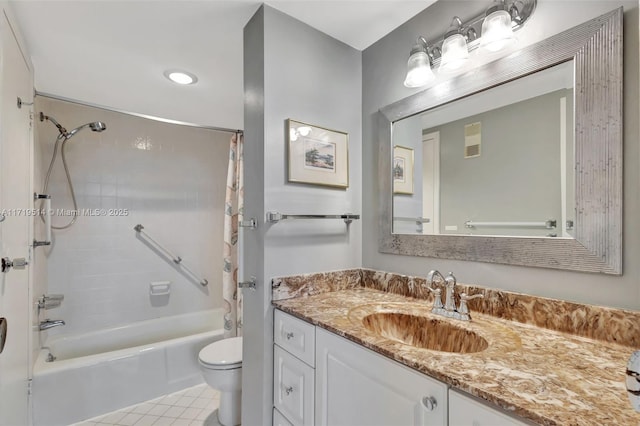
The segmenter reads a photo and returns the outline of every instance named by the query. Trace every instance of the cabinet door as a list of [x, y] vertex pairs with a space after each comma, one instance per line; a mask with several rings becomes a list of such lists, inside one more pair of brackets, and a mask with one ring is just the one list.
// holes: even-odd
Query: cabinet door
[[274, 405], [291, 423], [297, 426], [309, 425], [313, 425], [314, 413], [314, 370], [306, 364], [293, 356], [275, 344], [274, 349]]
[[273, 410], [273, 426], [293, 426], [293, 424], [286, 419], [275, 407]]
[[[447, 424], [447, 385], [430, 378], [327, 331], [317, 328], [316, 333], [316, 425], [347, 426], [366, 426], [370, 425], [391, 426], [442, 426]], [[432, 398], [436, 406], [431, 406], [430, 401], [423, 402], [423, 398]]]
[[449, 424], [452, 426], [524, 426], [527, 424], [488, 406], [483, 403], [472, 398], [463, 395], [455, 391], [449, 390]]

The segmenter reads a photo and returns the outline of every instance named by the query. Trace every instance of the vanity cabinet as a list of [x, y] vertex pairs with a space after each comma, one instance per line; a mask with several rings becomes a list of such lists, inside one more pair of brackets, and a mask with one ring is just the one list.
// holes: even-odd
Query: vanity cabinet
[[520, 421], [497, 410], [490, 408], [485, 404], [471, 397], [466, 396], [456, 391], [449, 389], [449, 425], [456, 426], [524, 426], [528, 424]]
[[364, 425], [425, 426], [523, 426], [527, 424], [480, 401], [451, 389], [446, 384], [431, 378], [351, 341], [275, 309], [274, 321], [274, 399], [273, 426], [345, 426]]
[[274, 425], [310, 426], [314, 424], [315, 350], [315, 339], [316, 327], [312, 325], [280, 311], [276, 310], [274, 314], [274, 416], [273, 421]]
[[370, 425], [409, 425], [422, 426], [447, 424], [447, 385], [432, 379], [352, 342], [319, 328], [316, 331], [316, 407], [315, 424], [337, 426]]

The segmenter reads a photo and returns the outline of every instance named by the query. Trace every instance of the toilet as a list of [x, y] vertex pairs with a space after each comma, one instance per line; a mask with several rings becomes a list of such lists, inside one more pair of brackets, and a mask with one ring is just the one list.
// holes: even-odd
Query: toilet
[[242, 337], [234, 337], [210, 343], [200, 351], [198, 357], [199, 363], [205, 382], [211, 387], [221, 392], [220, 403], [218, 410], [218, 420], [222, 426], [235, 426], [241, 424], [241, 394], [242, 372]]

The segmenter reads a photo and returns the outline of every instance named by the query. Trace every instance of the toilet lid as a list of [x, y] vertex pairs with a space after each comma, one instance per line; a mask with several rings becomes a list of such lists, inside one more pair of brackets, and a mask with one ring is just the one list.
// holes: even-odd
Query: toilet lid
[[229, 366], [242, 363], [242, 337], [234, 337], [232, 338], [224, 339], [210, 344], [203, 348], [199, 353], [199, 359], [202, 363], [213, 366], [220, 366], [228, 368]]

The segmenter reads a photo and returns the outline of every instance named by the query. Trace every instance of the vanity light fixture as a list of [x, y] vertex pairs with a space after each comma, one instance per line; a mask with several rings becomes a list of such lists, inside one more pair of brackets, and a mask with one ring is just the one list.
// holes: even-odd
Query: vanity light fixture
[[487, 9], [485, 18], [482, 27], [482, 37], [480, 45], [481, 48], [491, 52], [496, 52], [517, 42], [512, 27], [512, 13], [517, 16], [519, 12], [515, 5], [511, 5], [511, 10], [507, 10], [507, 7], [504, 1], [497, 0]]
[[413, 47], [407, 65], [407, 73], [404, 83], [406, 87], [412, 88], [423, 87], [435, 79], [433, 69], [437, 69], [441, 73], [453, 72], [460, 69], [468, 62], [471, 53], [480, 47], [479, 51], [490, 55], [511, 45], [516, 41], [514, 31], [519, 30], [532, 15], [537, 5], [537, 0], [496, 0], [487, 7], [483, 7], [474, 18], [463, 22], [458, 16], [454, 17], [451, 26], [444, 35], [428, 42], [421, 35]]
[[447, 33], [445, 34], [442, 47], [442, 54], [439, 72], [449, 72], [454, 71], [460, 68], [466, 63], [469, 58], [469, 52], [467, 43], [467, 39], [463, 33], [462, 22], [460, 18], [455, 16]]
[[408, 71], [404, 83], [405, 86], [411, 88], [424, 86], [436, 78], [431, 68], [431, 59], [427, 42], [424, 37], [420, 36], [417, 40], [411, 51], [407, 64]]
[[198, 80], [197, 76], [191, 73], [185, 71], [179, 70], [168, 70], [164, 72], [164, 76], [173, 82], [182, 85], [188, 85], [195, 84]]

